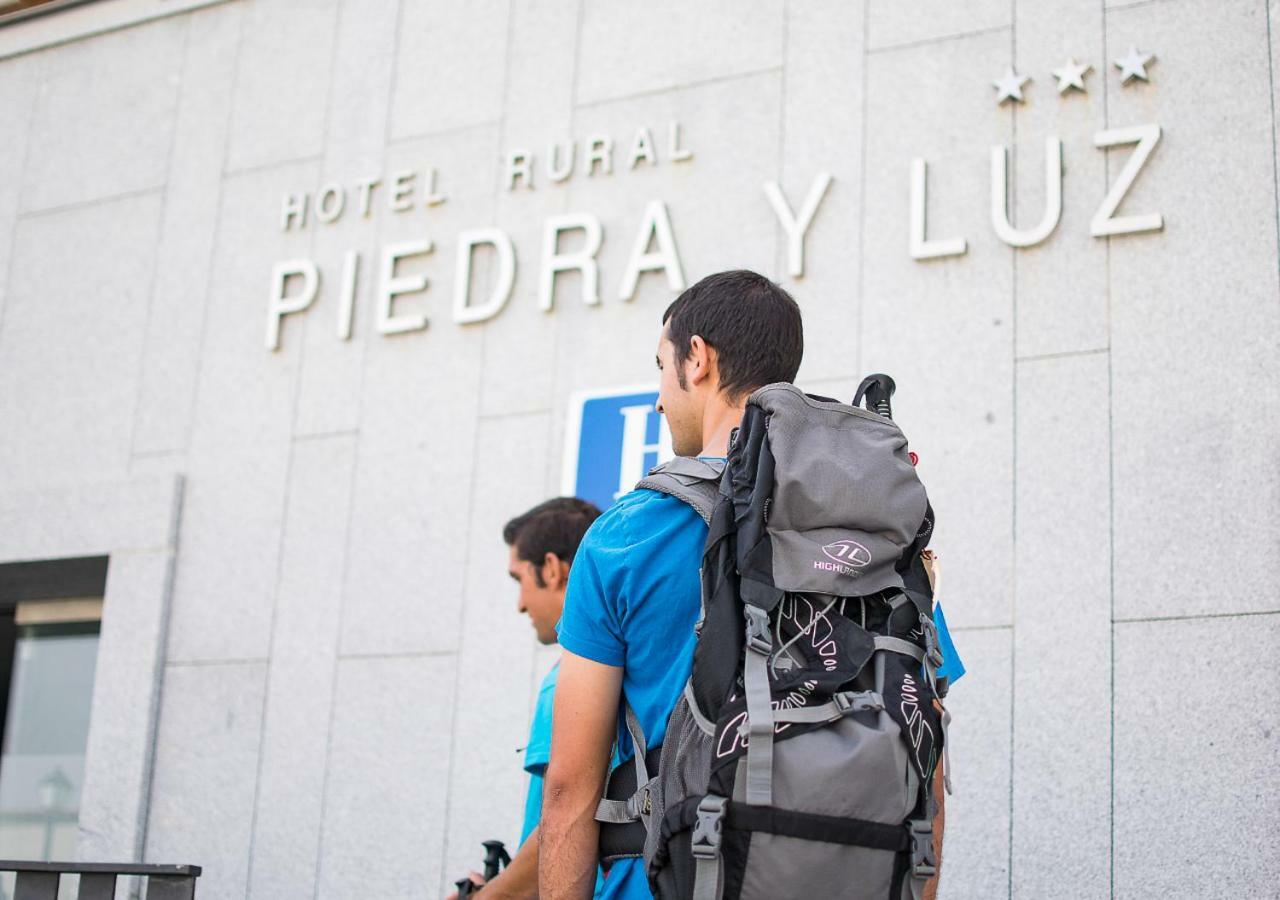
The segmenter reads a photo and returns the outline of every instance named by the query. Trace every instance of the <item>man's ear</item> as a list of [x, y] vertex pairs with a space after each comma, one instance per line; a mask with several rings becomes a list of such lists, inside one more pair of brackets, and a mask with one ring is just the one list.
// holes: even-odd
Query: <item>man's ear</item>
[[563, 588], [567, 583], [569, 567], [567, 563], [562, 560], [554, 552], [547, 552], [544, 557], [542, 572], [543, 580], [547, 587], [554, 589]]
[[715, 349], [709, 346], [701, 336], [694, 334], [690, 340], [690, 352], [685, 362], [687, 381], [696, 385], [701, 384], [715, 373], [716, 355]]

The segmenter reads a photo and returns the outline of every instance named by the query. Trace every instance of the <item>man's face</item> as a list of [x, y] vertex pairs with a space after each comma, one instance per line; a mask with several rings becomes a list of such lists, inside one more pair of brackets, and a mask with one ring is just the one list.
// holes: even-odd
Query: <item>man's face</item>
[[697, 394], [681, 383], [679, 364], [675, 360], [675, 348], [668, 335], [668, 328], [664, 324], [657, 350], [657, 364], [660, 371], [659, 397], [656, 411], [666, 416], [672, 439], [674, 452], [681, 456], [695, 456], [702, 451], [702, 433], [701, 406], [697, 401]]
[[543, 584], [539, 584], [539, 568], [533, 563], [519, 558], [514, 545], [509, 548], [509, 575], [520, 585], [517, 604], [518, 611], [528, 615], [540, 642], [545, 645], [557, 644], [557, 635], [555, 627], [561, 616], [566, 585], [561, 576], [561, 562], [551, 554], [554, 563], [542, 566]]

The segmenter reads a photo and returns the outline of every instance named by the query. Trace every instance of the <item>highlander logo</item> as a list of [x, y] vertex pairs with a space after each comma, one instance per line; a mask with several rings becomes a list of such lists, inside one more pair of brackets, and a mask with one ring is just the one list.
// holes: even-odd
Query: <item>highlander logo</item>
[[871, 561], [870, 552], [861, 544], [850, 539], [844, 539], [825, 545], [822, 549], [825, 556], [832, 561], [814, 560], [814, 568], [855, 576], [859, 574], [856, 570], [867, 566]]

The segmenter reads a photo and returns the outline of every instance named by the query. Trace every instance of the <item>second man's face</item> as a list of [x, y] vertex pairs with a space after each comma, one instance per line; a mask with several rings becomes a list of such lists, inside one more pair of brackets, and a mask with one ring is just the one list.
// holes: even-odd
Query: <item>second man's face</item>
[[538, 568], [534, 563], [518, 558], [515, 547], [510, 546], [508, 574], [519, 584], [518, 611], [528, 615], [537, 635], [539, 642], [545, 645], [557, 644], [556, 626], [562, 614], [565, 585], [559, 577], [560, 565], [558, 559], [554, 565], [543, 567], [549, 570], [544, 573], [540, 585]]

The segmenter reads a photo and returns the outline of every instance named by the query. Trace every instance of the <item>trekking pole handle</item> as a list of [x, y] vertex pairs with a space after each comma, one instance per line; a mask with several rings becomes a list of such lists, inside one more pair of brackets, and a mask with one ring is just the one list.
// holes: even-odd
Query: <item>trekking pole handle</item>
[[854, 397], [852, 405], [856, 407], [860, 405], [865, 397], [867, 409], [889, 419], [892, 419], [891, 399], [896, 389], [896, 385], [893, 379], [887, 374], [878, 373], [870, 375], [863, 379]]
[[509, 864], [511, 859], [502, 841], [496, 840], [483, 841], [486, 852], [484, 867], [484, 878], [486, 882], [496, 877], [501, 868]]

